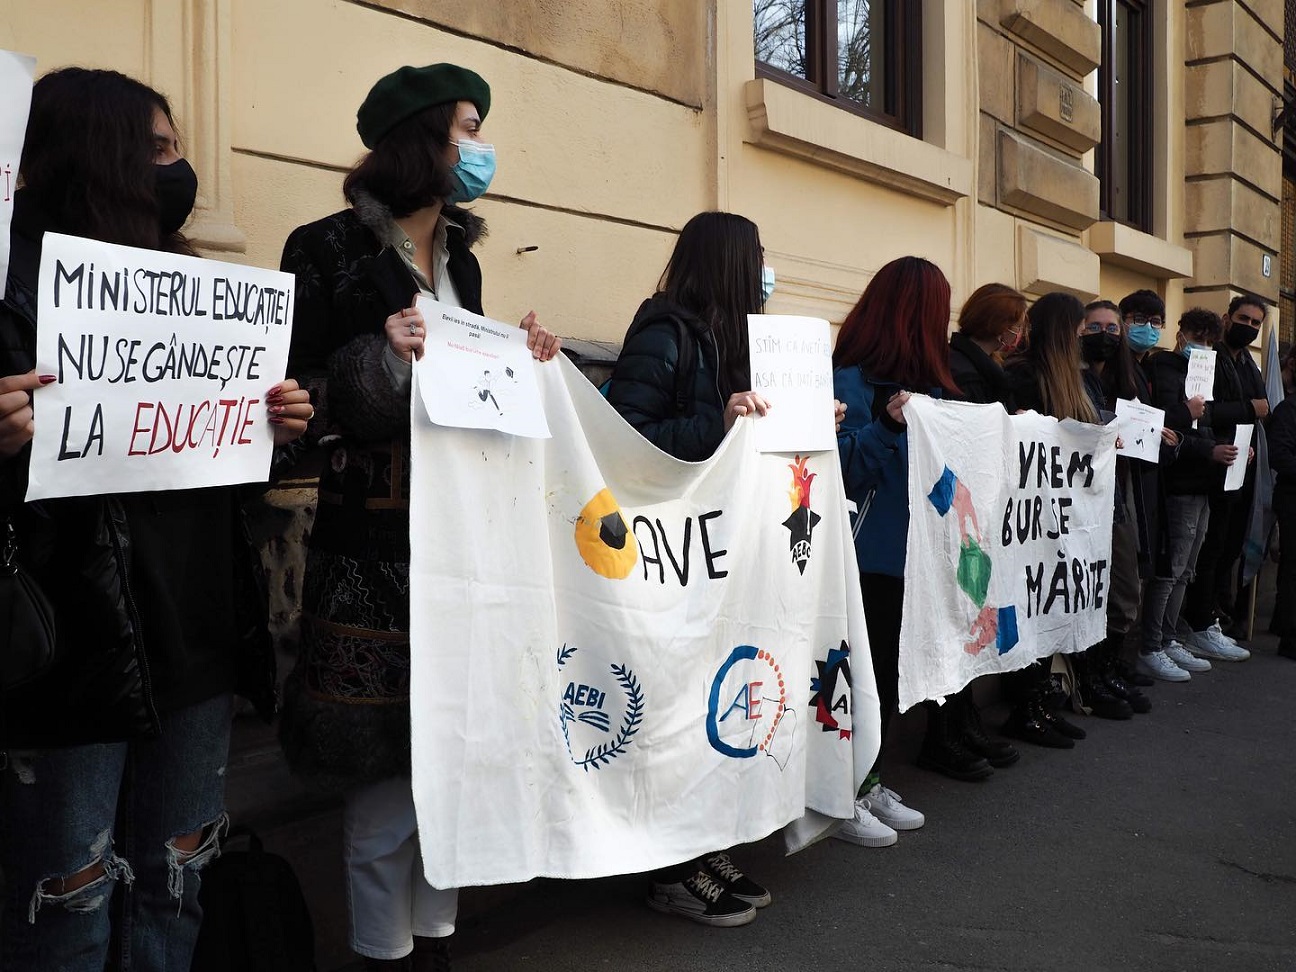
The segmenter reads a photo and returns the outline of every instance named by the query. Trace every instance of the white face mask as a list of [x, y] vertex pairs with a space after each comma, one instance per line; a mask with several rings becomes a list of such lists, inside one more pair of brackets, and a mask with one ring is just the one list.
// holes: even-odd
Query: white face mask
[[762, 291], [762, 303], [768, 302], [775, 288], [775, 271], [767, 265], [762, 267], [761, 293]]

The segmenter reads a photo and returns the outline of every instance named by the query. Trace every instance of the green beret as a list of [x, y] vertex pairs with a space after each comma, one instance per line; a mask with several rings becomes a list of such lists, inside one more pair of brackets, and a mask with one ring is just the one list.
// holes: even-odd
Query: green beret
[[490, 108], [490, 90], [488, 84], [475, 72], [452, 64], [441, 63], [422, 67], [404, 66], [380, 79], [372, 88], [357, 112], [357, 130], [364, 145], [371, 150], [389, 132], [400, 123], [428, 107], [449, 102], [468, 101], [473, 103], [484, 120]]

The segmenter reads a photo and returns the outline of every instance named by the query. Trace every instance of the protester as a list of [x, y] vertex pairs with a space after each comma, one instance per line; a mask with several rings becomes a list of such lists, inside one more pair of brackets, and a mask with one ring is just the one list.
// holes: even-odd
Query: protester
[[[101, 972], [105, 967], [187, 971], [200, 923], [200, 869], [217, 854], [224, 829], [224, 777], [234, 693], [246, 695], [268, 719], [274, 710], [274, 676], [264, 593], [235, 488], [223, 487], [24, 502], [34, 424], [30, 394], [56, 378], [34, 374], [42, 235], [57, 232], [168, 253], [193, 254], [180, 231], [194, 204], [198, 181], [181, 148], [167, 100], [152, 88], [116, 72], [70, 68], [46, 74], [34, 87], [14, 212], [8, 284], [0, 314], [0, 517], [14, 532], [21, 563], [42, 587], [55, 612], [57, 660], [48, 673], [0, 700], [0, 769], [0, 865], [6, 887], [0, 964], [8, 972]], [[268, 418], [280, 445], [302, 434], [311, 411], [309, 396], [291, 380], [267, 389]]]
[[1219, 316], [1208, 310], [1196, 308], [1181, 315], [1175, 349], [1151, 354], [1144, 364], [1152, 386], [1152, 404], [1166, 412], [1166, 424], [1183, 437], [1177, 460], [1164, 469], [1165, 513], [1159, 541], [1165, 552], [1157, 561], [1155, 576], [1146, 584], [1143, 604], [1142, 643], [1137, 666], [1146, 676], [1179, 683], [1191, 679], [1191, 673], [1178, 662], [1187, 662], [1187, 654], [1175, 636], [1188, 584], [1193, 574], [1210, 515], [1208, 497], [1220, 467], [1230, 465], [1237, 457], [1237, 448], [1229, 442], [1217, 442], [1198, 396], [1190, 400], [1184, 391], [1191, 349], [1212, 347], [1223, 331]]
[[[377, 81], [358, 110], [357, 131], [368, 150], [343, 181], [349, 208], [294, 230], [285, 246], [281, 267], [298, 277], [290, 368], [312, 391], [319, 407], [308, 436], [327, 450], [304, 580], [301, 656], [286, 685], [281, 737], [293, 770], [344, 792], [343, 828], [351, 946], [371, 968], [446, 969], [457, 909], [457, 890], [432, 888], [424, 879], [410, 778], [409, 645], [409, 451], [412, 361], [423, 355], [424, 320], [414, 303], [419, 294], [481, 314], [483, 277], [471, 247], [485, 232], [481, 218], [454, 205], [478, 198], [492, 181], [495, 149], [481, 140], [480, 127], [490, 108], [490, 89], [476, 72], [450, 64], [402, 68]], [[549, 360], [560, 342], [528, 313], [523, 323], [534, 358]]]
[[[908, 520], [908, 445], [903, 408], [913, 390], [940, 397], [957, 391], [950, 369], [947, 335], [950, 312], [950, 286], [945, 276], [932, 262], [916, 257], [901, 257], [879, 269], [842, 325], [833, 354], [835, 394], [848, 408], [837, 434], [846, 496], [856, 507], [855, 544], [881, 716], [881, 737], [884, 743], [898, 701], [898, 664]], [[897, 842], [897, 831], [921, 828], [925, 815], [904, 805], [898, 793], [882, 785], [879, 756], [860, 790], [854, 817], [836, 833], [837, 838], [868, 847], [888, 846]], [[943, 754], [964, 779], [986, 777], [993, 771], [985, 759], [962, 748], [939, 729], [930, 735], [944, 743]]]
[[[1267, 428], [1270, 464], [1277, 477], [1274, 493], [1274, 503], [1278, 518], [1280, 557], [1273, 614], [1269, 630], [1280, 637], [1278, 655], [1296, 661], [1296, 400], [1289, 389], [1287, 395], [1274, 409]], [[1296, 358], [1290, 351], [1284, 367], [1285, 386], [1293, 385], [1290, 365]]]
[[[757, 225], [738, 214], [706, 212], [693, 216], [683, 228], [654, 295], [642, 302], [627, 332], [607, 390], [607, 399], [622, 417], [661, 450], [681, 460], [698, 461], [709, 459], [739, 416], [766, 414], [770, 404], [751, 390], [747, 314], [761, 312], [773, 289], [773, 273], [765, 266]], [[727, 853], [719, 852], [653, 873], [648, 904], [655, 909], [718, 927], [746, 924], [772, 900], [770, 893], [743, 873]]]
[[[1137, 629], [1144, 578], [1150, 574], [1158, 527], [1159, 484], [1158, 465], [1118, 455], [1116, 465], [1115, 500], [1107, 603], [1107, 638], [1086, 652], [1085, 701], [1096, 715], [1122, 717], [1123, 709], [1111, 703], [1112, 697], [1127, 704], [1134, 713], [1150, 712], [1151, 700], [1122, 677], [1118, 668], [1124, 644]], [[1121, 399], [1150, 403], [1151, 390], [1134, 357], [1119, 307], [1111, 301], [1101, 300], [1086, 305], [1081, 340], [1086, 385], [1101, 415], [1114, 414]], [[1169, 450], [1166, 459], [1171, 460], [1179, 439], [1172, 429], [1162, 429], [1162, 448]]]
[[[1016, 290], [1003, 284], [992, 283], [977, 288], [960, 309], [957, 332], [950, 337], [950, 370], [959, 392], [948, 397], [978, 404], [998, 404], [1013, 409], [1007, 378], [1001, 365], [1002, 357], [1016, 349], [1026, 325], [1027, 299]], [[919, 765], [942, 772], [961, 769], [960, 760], [950, 758], [946, 737], [955, 745], [983, 759], [993, 768], [1007, 767], [1018, 761], [1020, 755], [1011, 744], [987, 736], [970, 685], [947, 698], [942, 711], [927, 707], [929, 717], [927, 732], [919, 757]]]

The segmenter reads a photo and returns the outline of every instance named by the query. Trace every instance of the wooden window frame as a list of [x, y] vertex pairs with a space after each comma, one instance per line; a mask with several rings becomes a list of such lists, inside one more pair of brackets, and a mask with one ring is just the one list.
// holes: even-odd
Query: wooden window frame
[[922, 87], [921, 64], [921, 4], [915, 0], [882, 0], [886, 23], [883, 85], [885, 110], [879, 111], [840, 96], [838, 72], [837, 0], [806, 0], [806, 18], [807, 78], [802, 78], [762, 61], [756, 60], [756, 75], [796, 89], [810, 96], [917, 138], [922, 138], [921, 115]]
[[[1153, 55], [1151, 13], [1152, 0], [1098, 0], [1098, 19], [1102, 32], [1102, 60], [1099, 68], [1098, 97], [1102, 110], [1101, 141], [1096, 150], [1095, 162], [1100, 184], [1100, 208], [1104, 219], [1116, 220], [1148, 234], [1152, 232], [1152, 206], [1153, 194], [1151, 104], [1153, 82], [1152, 65]], [[1127, 7], [1137, 22], [1130, 27], [1138, 33], [1132, 40], [1129, 54], [1131, 91], [1129, 101], [1130, 112], [1127, 136], [1129, 167], [1125, 174], [1129, 196], [1129, 216], [1123, 219], [1112, 214], [1112, 172], [1114, 165], [1114, 105], [1116, 96], [1114, 70], [1117, 50], [1113, 14], [1118, 3]]]

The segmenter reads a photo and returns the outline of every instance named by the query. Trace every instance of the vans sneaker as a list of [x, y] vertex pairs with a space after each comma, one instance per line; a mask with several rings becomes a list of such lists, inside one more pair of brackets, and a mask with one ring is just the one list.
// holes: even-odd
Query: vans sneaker
[[925, 818], [923, 814], [904, 805], [901, 801], [899, 795], [878, 783], [867, 792], [862, 799], [870, 813], [885, 824], [898, 831], [917, 830], [925, 824]]
[[703, 924], [722, 927], [732, 927], [748, 924], [755, 918], [756, 910], [753, 905], [728, 893], [723, 884], [703, 868], [682, 882], [666, 884], [654, 882], [646, 904], [663, 913], [676, 914]]
[[705, 870], [724, 885], [730, 895], [757, 908], [767, 907], [773, 900], [769, 891], [746, 876], [742, 870], [737, 867], [727, 853], [716, 853], [704, 859], [702, 863]]
[[1195, 657], [1180, 642], [1172, 640], [1163, 650], [1166, 656], [1178, 667], [1190, 673], [1201, 673], [1211, 670], [1211, 663], [1204, 659]]
[[1140, 653], [1136, 663], [1136, 669], [1152, 678], [1174, 682], [1185, 682], [1191, 680], [1191, 674], [1176, 665], [1166, 654], [1162, 649], [1148, 654]]
[[876, 818], [867, 808], [865, 802], [862, 798], [855, 801], [854, 819], [844, 823], [832, 836], [844, 841], [867, 847], [884, 847], [894, 845], [898, 839], [896, 831]]

